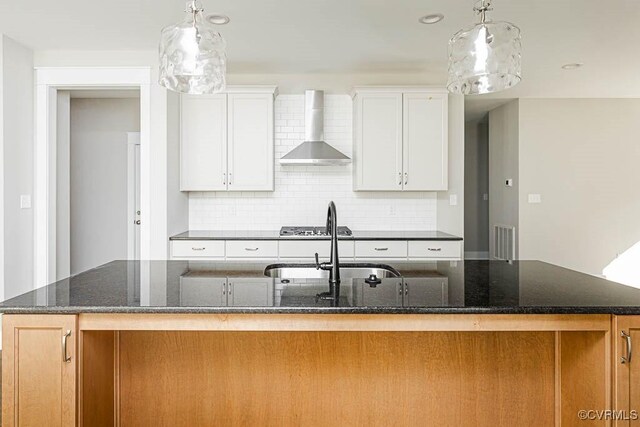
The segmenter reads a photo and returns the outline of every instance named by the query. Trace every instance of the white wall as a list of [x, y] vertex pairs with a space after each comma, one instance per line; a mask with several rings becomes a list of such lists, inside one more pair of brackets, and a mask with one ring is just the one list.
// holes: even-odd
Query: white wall
[[489, 201], [484, 199], [484, 195], [489, 195], [489, 172], [488, 127], [486, 121], [472, 121], [465, 123], [465, 221], [465, 252], [472, 257], [488, 257], [489, 245]]
[[[519, 123], [520, 167], [520, 257], [524, 259], [538, 259], [593, 274], [601, 274], [604, 267], [640, 240], [640, 99], [522, 99], [520, 103]], [[541, 204], [528, 204], [528, 194], [541, 194]], [[636, 271], [640, 262], [637, 251], [634, 259], [630, 259], [628, 267]]]
[[70, 91], [58, 91], [57, 99], [56, 124], [56, 181], [55, 185], [56, 205], [56, 280], [70, 276], [71, 232], [70, 173], [71, 169], [70, 165], [71, 135], [71, 110]]
[[168, 92], [167, 95], [167, 233], [169, 236], [177, 234], [188, 229], [189, 205], [189, 198], [188, 193], [180, 191], [180, 96], [174, 92]]
[[[430, 192], [386, 192], [380, 193], [352, 192], [352, 166], [281, 166], [277, 160], [304, 140], [304, 94], [278, 96], [275, 103], [275, 192], [190, 193], [189, 229], [240, 230], [275, 230], [284, 225], [323, 225], [326, 220], [326, 206], [332, 199], [337, 205], [340, 225], [345, 225], [358, 230], [418, 230], [435, 229], [437, 224], [436, 195]], [[345, 95], [325, 95], [325, 141], [352, 158], [352, 97]]]
[[128, 212], [127, 185], [127, 132], [138, 132], [140, 128], [140, 108], [139, 99], [79, 99], [71, 99], [71, 173], [70, 177], [71, 215], [71, 274], [75, 274], [116, 259], [127, 259], [127, 216]]
[[3, 250], [2, 261], [4, 265], [4, 278], [3, 297], [9, 298], [33, 289], [33, 209], [20, 209], [20, 195], [33, 195], [33, 58], [32, 51], [6, 36], [1, 36], [2, 79], [0, 94], [2, 109], [2, 122], [1, 143], [2, 147], [3, 237]]
[[[459, 236], [464, 236], [464, 167], [464, 97], [460, 95], [449, 95], [448, 128], [449, 143], [448, 164], [448, 192], [437, 192], [437, 229], [446, 232]], [[451, 195], [458, 200], [455, 205], [451, 205]]]
[[[489, 239], [490, 255], [494, 253], [494, 225], [512, 226], [516, 228], [515, 239], [515, 259], [519, 258], [518, 244], [520, 232], [518, 221], [519, 215], [519, 179], [518, 175], [519, 165], [519, 129], [518, 125], [519, 113], [519, 100], [514, 100], [489, 112], [489, 216], [490, 234]], [[505, 183], [507, 179], [513, 179], [513, 187], [508, 187]]]

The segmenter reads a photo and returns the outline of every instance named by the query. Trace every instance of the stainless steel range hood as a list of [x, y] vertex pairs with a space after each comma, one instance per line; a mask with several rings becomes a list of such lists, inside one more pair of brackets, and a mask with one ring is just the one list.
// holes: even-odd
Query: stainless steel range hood
[[319, 90], [307, 90], [305, 93], [305, 141], [280, 159], [280, 163], [284, 165], [342, 165], [350, 163], [351, 159], [324, 141], [324, 92]]

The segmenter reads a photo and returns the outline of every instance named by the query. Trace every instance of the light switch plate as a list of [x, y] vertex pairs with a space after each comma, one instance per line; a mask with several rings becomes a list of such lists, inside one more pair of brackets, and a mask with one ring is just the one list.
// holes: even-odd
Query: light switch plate
[[21, 195], [20, 198], [20, 208], [23, 209], [30, 209], [32, 206], [31, 200], [31, 196], [29, 195]]
[[457, 200], [457, 195], [450, 195], [449, 198], [449, 204], [452, 206], [456, 206], [457, 204], [458, 198]]
[[528, 194], [528, 203], [533, 204], [538, 204], [542, 202], [540, 194]]
[[490, 196], [486, 193], [483, 194], [483, 199], [484, 201], [488, 201], [489, 197]]

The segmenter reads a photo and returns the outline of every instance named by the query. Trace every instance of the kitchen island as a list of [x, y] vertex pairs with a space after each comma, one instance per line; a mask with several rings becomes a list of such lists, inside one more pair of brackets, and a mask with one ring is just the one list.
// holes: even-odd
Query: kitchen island
[[640, 290], [540, 262], [453, 261], [392, 263], [402, 277], [383, 278], [377, 283], [363, 279], [343, 279], [337, 296], [330, 300], [318, 297], [329, 289], [326, 279], [280, 279], [263, 276], [266, 263], [167, 261], [136, 262], [116, 261], [3, 302], [3, 425], [123, 426], [274, 425], [607, 425], [611, 422], [593, 412], [582, 422], [580, 410], [616, 410], [629, 419], [640, 406], [637, 390], [639, 373], [630, 348], [640, 325]]

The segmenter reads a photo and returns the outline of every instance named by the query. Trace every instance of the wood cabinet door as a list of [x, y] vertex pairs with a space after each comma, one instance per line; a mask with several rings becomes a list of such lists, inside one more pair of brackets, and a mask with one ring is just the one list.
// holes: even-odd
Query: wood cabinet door
[[71, 427], [76, 425], [76, 407], [77, 337], [77, 315], [3, 315], [2, 320], [3, 327], [2, 378], [2, 404], [3, 426], [50, 426]]
[[447, 94], [412, 93], [404, 93], [403, 98], [403, 190], [408, 191], [436, 191], [447, 190], [448, 158], [448, 127], [447, 112], [448, 98]]
[[228, 187], [229, 191], [274, 191], [274, 127], [273, 94], [228, 94], [228, 126], [229, 174]]
[[640, 355], [633, 351], [640, 343], [640, 316], [614, 316], [613, 344], [614, 368], [615, 375], [614, 382], [614, 408], [627, 418], [613, 421], [615, 426], [640, 426], [640, 420], [640, 374]]
[[216, 95], [181, 95], [181, 163], [180, 170], [182, 191], [223, 191], [227, 189], [227, 95], [223, 94]]
[[357, 95], [355, 107], [354, 124], [355, 147], [354, 156], [354, 189], [368, 191], [402, 191], [402, 93], [362, 93]]

